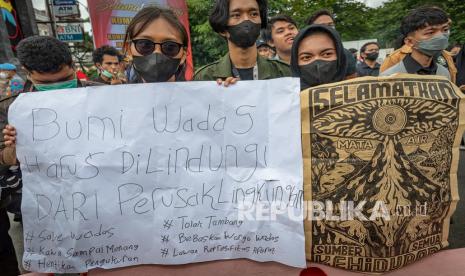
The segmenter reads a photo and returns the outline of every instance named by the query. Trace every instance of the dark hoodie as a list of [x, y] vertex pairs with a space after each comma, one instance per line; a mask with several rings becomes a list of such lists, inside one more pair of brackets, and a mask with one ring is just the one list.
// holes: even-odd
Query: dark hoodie
[[[342, 42], [339, 35], [337, 31], [332, 28], [322, 25], [310, 25], [300, 31], [298, 35], [294, 39], [294, 40], [291, 52], [291, 68], [293, 77], [301, 77], [301, 72], [298, 63], [298, 48], [302, 40], [312, 34], [316, 32], [320, 32], [327, 33], [331, 37], [334, 42], [336, 47], [337, 59], [337, 71], [334, 78], [332, 82], [336, 82], [341, 81], [345, 78], [347, 69], [347, 61]], [[311, 86], [302, 78], [301, 79], [301, 90], [305, 90]]]
[[456, 57], [457, 75], [456, 83], [459, 87], [463, 85], [465, 85], [465, 43]]

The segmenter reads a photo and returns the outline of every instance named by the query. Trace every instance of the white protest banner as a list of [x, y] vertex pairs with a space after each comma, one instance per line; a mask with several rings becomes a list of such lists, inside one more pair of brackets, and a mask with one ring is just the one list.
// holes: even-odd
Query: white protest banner
[[10, 107], [9, 119], [18, 131], [17, 155], [23, 173], [24, 267], [32, 271], [69, 273], [86, 271], [93, 268], [110, 268], [146, 264], [181, 264], [225, 259], [246, 258], [258, 261], [274, 261], [297, 267], [305, 267], [303, 220], [302, 161], [301, 152], [299, 83], [297, 79], [287, 78], [267, 81], [242, 81], [226, 89], [213, 82], [200, 82], [106, 86], [23, 94]]

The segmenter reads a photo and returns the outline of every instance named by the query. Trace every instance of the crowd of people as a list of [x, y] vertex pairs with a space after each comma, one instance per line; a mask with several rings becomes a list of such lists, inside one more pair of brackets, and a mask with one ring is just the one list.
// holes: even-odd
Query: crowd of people
[[[365, 76], [386, 76], [398, 73], [444, 76], [465, 90], [465, 55], [462, 45], [455, 43], [449, 46], [450, 29], [454, 26], [447, 13], [437, 7], [420, 7], [408, 12], [400, 25], [403, 44], [386, 58], [381, 65], [379, 61], [380, 45], [376, 42], [368, 42], [359, 49], [345, 49], [333, 15], [327, 10], [321, 10], [310, 16], [301, 30], [289, 15], [279, 15], [268, 19], [267, 0], [216, 0], [209, 16], [209, 22], [213, 30], [225, 39], [229, 51], [218, 60], [195, 70], [194, 81], [215, 81], [220, 85], [228, 86], [242, 80], [263, 80], [291, 76], [300, 78], [302, 90], [319, 85]], [[18, 67], [8, 63], [0, 65], [0, 125], [4, 134], [4, 144], [0, 151], [1, 196], [0, 205], [0, 265], [3, 275], [15, 275], [19, 273], [13, 245], [8, 233], [10, 225], [6, 210], [15, 200], [14, 194], [20, 189], [20, 171], [16, 169], [16, 132], [14, 126], [8, 125], [7, 109], [19, 93], [23, 93], [101, 85], [115, 85], [139, 83], [186, 81], [188, 32], [172, 11], [154, 6], [148, 6], [139, 11], [128, 26], [122, 52], [110, 46], [104, 46], [95, 50], [93, 54], [93, 61], [99, 73], [96, 78], [89, 80], [79, 77], [67, 44], [52, 37], [36, 36], [26, 38], [17, 45], [17, 56], [27, 78], [18, 77]]]

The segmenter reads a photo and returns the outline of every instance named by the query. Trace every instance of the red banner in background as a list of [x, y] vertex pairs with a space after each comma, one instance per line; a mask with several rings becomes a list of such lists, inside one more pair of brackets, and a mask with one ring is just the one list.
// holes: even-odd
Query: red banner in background
[[[187, 4], [185, 0], [88, 0], [88, 6], [92, 27], [95, 49], [105, 45], [109, 45], [117, 48], [122, 49], [126, 29], [131, 20], [140, 9], [148, 5], [158, 5], [158, 6], [172, 9], [176, 14], [185, 27], [188, 33], [190, 39], [188, 12]], [[188, 48], [187, 63], [186, 79], [189, 80], [193, 78], [193, 64], [191, 47], [189, 42]]]

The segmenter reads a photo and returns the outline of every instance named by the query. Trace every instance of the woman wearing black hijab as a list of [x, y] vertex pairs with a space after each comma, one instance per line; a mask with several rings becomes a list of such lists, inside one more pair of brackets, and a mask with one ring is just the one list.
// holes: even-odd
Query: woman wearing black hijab
[[332, 28], [322, 25], [310, 25], [300, 31], [294, 40], [291, 55], [291, 64], [292, 76], [301, 78], [301, 90], [323, 84], [336, 82], [344, 80], [346, 75], [347, 65], [346, 57], [344, 53], [344, 49], [339, 34]]

